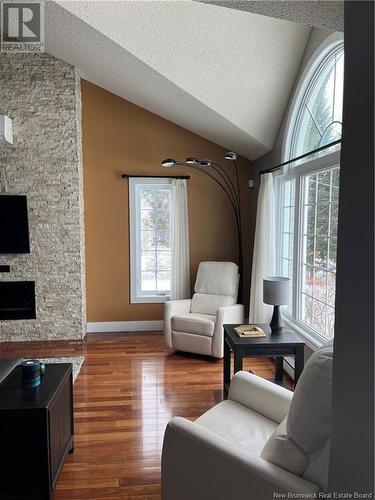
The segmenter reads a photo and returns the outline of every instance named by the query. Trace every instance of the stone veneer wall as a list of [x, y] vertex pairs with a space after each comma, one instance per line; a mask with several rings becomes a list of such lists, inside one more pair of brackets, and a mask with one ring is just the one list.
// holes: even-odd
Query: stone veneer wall
[[76, 68], [47, 54], [0, 54], [0, 114], [7, 114], [13, 121], [14, 146], [0, 145], [0, 194], [27, 194], [31, 253], [20, 255], [0, 255], [0, 264], [10, 264], [12, 272], [0, 275], [0, 281], [27, 280], [36, 280], [36, 320], [0, 321], [0, 341], [79, 339], [84, 337], [86, 329], [84, 241], [83, 212], [83, 183], [81, 141], [81, 101], [80, 80]]

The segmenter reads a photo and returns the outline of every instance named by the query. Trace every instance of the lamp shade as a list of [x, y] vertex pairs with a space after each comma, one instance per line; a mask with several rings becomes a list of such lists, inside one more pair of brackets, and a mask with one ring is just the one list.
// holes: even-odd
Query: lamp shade
[[211, 167], [210, 166], [212, 165], [212, 161], [209, 159], [204, 159], [200, 161], [200, 165], [203, 166]]
[[225, 154], [225, 159], [228, 160], [233, 161], [237, 160], [237, 154], [234, 152], [230, 151]]
[[200, 163], [198, 159], [195, 157], [191, 156], [186, 158], [185, 163], [189, 165], [196, 165]]
[[176, 166], [177, 164], [176, 160], [169, 158], [167, 159], [166, 159], [161, 162], [161, 166], [167, 168]]
[[263, 279], [263, 302], [266, 304], [275, 305], [279, 306], [287, 304], [289, 300], [290, 286], [290, 278], [284, 277], [276, 277], [267, 277]]

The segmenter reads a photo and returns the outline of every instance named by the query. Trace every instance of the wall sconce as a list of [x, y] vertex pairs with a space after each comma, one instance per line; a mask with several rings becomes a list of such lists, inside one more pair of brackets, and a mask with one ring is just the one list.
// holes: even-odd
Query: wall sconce
[[12, 121], [8, 116], [4, 115], [0, 115], [0, 145], [7, 144], [13, 145], [13, 132]]

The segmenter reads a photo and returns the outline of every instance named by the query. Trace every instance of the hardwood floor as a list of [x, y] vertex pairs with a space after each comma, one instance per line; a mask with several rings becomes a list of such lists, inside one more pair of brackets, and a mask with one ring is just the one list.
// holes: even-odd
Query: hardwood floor
[[[82, 355], [86, 358], [74, 386], [75, 414], [75, 449], [73, 454], [68, 456], [58, 483], [54, 500], [99, 499], [160, 499], [160, 460], [163, 436], [166, 425], [172, 416], [179, 415], [193, 420], [223, 399], [222, 386], [222, 360], [216, 361], [198, 356], [177, 354], [171, 355], [166, 351], [161, 333], [145, 333], [88, 334], [85, 342], [50, 342], [6, 343], [0, 344], [0, 356], [45, 357]], [[245, 367], [266, 378], [274, 378], [274, 366], [271, 360], [265, 358], [245, 360]], [[291, 387], [290, 378], [285, 384]]]

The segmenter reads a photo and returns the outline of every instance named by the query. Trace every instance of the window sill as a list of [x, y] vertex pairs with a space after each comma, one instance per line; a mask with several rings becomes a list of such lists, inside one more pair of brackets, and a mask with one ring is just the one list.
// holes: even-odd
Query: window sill
[[147, 296], [135, 297], [131, 297], [130, 303], [133, 304], [138, 304], [159, 303], [165, 303], [165, 302], [170, 300], [170, 296], [162, 295], [164, 296]]
[[[296, 324], [293, 320], [284, 316], [284, 322], [287, 328], [291, 330], [299, 336], [312, 351], [315, 351], [325, 343], [321, 342], [317, 339], [311, 335], [304, 329], [300, 325]], [[285, 357], [283, 366], [286, 373], [294, 380], [294, 361], [295, 361], [293, 357]]]
[[315, 351], [324, 344], [324, 342], [319, 340], [311, 335], [304, 329], [299, 325], [297, 324], [292, 320], [284, 316], [284, 321], [286, 326], [293, 331], [304, 340], [306, 344], [311, 350]]

